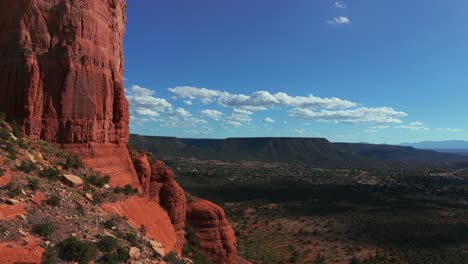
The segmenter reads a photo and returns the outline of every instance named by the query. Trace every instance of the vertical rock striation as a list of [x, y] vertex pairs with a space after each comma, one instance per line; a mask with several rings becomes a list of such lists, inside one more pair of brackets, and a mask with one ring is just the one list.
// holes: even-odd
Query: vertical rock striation
[[125, 17], [126, 4], [124, 0], [19, 0], [17, 1], [0, 1], [0, 66], [0, 111], [6, 112], [8, 117], [18, 121], [26, 134], [35, 139], [40, 139], [61, 144], [70, 152], [75, 152], [81, 156], [86, 164], [104, 173], [112, 174], [114, 184], [119, 185], [125, 182], [137, 185], [135, 174], [125, 147], [129, 137], [129, 124], [128, 103], [125, 97], [123, 83], [124, 60], [122, 43], [125, 31], [126, 15]]

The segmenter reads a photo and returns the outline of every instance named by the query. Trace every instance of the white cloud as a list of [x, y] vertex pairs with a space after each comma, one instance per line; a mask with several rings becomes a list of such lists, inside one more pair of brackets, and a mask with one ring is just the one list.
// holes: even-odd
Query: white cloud
[[244, 109], [234, 108], [234, 113], [245, 115], [251, 115], [254, 113], [250, 111]]
[[338, 1], [334, 3], [334, 6], [337, 8], [341, 8], [342, 9], [346, 8], [346, 5], [343, 3]]
[[350, 23], [350, 19], [349, 18], [344, 16], [339, 16], [341, 17], [335, 17], [330, 20], [327, 21], [328, 24], [338, 25], [341, 24], [348, 24]]
[[273, 123], [276, 121], [271, 118], [264, 118], [262, 121], [266, 123]]
[[343, 123], [402, 123], [401, 118], [407, 116], [407, 114], [403, 112], [396, 111], [392, 108], [388, 107], [372, 108], [362, 107], [356, 109], [332, 111], [326, 110], [314, 111], [309, 109], [299, 108], [294, 108], [289, 112], [289, 116], [295, 118], [308, 120], [329, 121], [333, 121]]
[[440, 131], [451, 132], [455, 133], [464, 132], [464, 130], [462, 129], [446, 128], [439, 128], [436, 130]]
[[182, 108], [177, 108], [175, 112], [175, 114], [176, 114], [183, 117], [187, 117], [191, 116], [191, 113], [190, 113], [184, 109]]
[[184, 103], [189, 106], [193, 105], [193, 102], [189, 100], [184, 100]]
[[294, 129], [290, 131], [297, 135], [304, 135], [305, 131], [304, 129]]
[[409, 126], [424, 126], [424, 123], [419, 121], [415, 121], [417, 122], [413, 122], [409, 123]]
[[180, 87], [169, 88], [168, 90], [173, 93], [178, 97], [180, 98], [197, 99], [210, 98], [219, 96], [223, 93], [221, 92], [216, 90], [212, 90], [204, 88], [199, 88], [188, 86], [178, 86]]
[[380, 130], [370, 129], [366, 129], [368, 130], [363, 130], [363, 132], [370, 133], [378, 133], [379, 131]]
[[152, 117], [158, 117], [160, 116], [158, 112], [148, 109], [138, 109], [134, 111], [136, 112], [136, 113], [140, 115]]
[[239, 114], [232, 113], [234, 114], [232, 114], [226, 119], [231, 120], [239, 122], [249, 122], [253, 120], [249, 117], [251, 116]]
[[340, 109], [356, 106], [356, 104], [347, 100], [343, 100], [335, 97], [331, 98], [322, 98], [311, 95], [306, 97], [302, 96], [291, 96], [285, 93], [281, 92], [274, 94], [272, 94], [267, 91], [257, 91], [250, 95], [238, 94], [226, 94], [219, 99], [221, 105], [254, 110], [259, 107], [263, 110], [269, 107], [280, 107], [293, 106], [305, 108], [317, 108]]
[[223, 124], [226, 126], [233, 127], [238, 127], [242, 126], [242, 123], [236, 121], [230, 120], [224, 120]]
[[406, 129], [414, 131], [427, 131], [431, 129], [427, 127], [426, 127], [424, 123], [419, 121], [415, 121], [417, 122], [411, 122], [407, 125], [405, 125], [397, 126], [396, 128]]
[[322, 98], [311, 95], [307, 96], [291, 96], [283, 92], [279, 92], [274, 95], [267, 91], [256, 91], [249, 95], [239, 94], [233, 94], [217, 90], [212, 90], [204, 88], [199, 88], [187, 86], [170, 88], [169, 91], [173, 93], [179, 98], [199, 99], [205, 104], [209, 104], [216, 101], [221, 105], [225, 107], [233, 107], [238, 110], [233, 111], [255, 111], [266, 110], [272, 107], [285, 107], [292, 106], [306, 108], [343, 109], [356, 106], [357, 104], [347, 100], [343, 100], [335, 97], [329, 98]]
[[369, 129], [372, 130], [380, 130], [389, 128], [389, 126], [383, 125], [379, 125], [375, 126], [370, 126]]
[[127, 99], [129, 103], [130, 113], [134, 118], [133, 120], [136, 122], [148, 121], [142, 117], [157, 117], [160, 115], [159, 112], [171, 111], [172, 106], [166, 99], [154, 97], [155, 92], [150, 89], [141, 87], [137, 85], [135, 85], [130, 88], [125, 90]]
[[216, 120], [220, 120], [221, 118], [224, 114], [221, 112], [216, 110], [210, 109], [206, 109], [201, 111], [200, 110], [200, 114], [206, 117]]

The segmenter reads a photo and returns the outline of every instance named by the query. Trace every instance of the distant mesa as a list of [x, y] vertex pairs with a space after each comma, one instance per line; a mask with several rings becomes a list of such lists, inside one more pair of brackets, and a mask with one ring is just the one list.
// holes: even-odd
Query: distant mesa
[[445, 154], [429, 150], [422, 150], [411, 147], [388, 145], [380, 145], [361, 143], [333, 143], [323, 138], [238, 138], [216, 139], [199, 139], [166, 137], [131, 135], [129, 144], [138, 149], [144, 149], [152, 152], [161, 159], [179, 157], [194, 158], [206, 160], [213, 160], [236, 161], [249, 160], [269, 162], [279, 162], [311, 165], [325, 167], [339, 167], [369, 165], [376, 162], [385, 163], [397, 162], [402, 163], [425, 163], [467, 162], [466, 157], [459, 155]]

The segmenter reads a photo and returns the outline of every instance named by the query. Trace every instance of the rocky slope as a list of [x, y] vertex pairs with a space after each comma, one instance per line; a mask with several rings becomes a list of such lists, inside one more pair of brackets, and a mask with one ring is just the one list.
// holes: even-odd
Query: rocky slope
[[[125, 30], [126, 14], [126, 4], [124, 0], [75, 0], [29, 0], [24, 1], [0, 1], [0, 91], [0, 112], [5, 112], [9, 119], [18, 122], [20, 130], [32, 140], [40, 139], [57, 144], [71, 154], [77, 154], [88, 168], [110, 177], [110, 185], [114, 187], [126, 186], [123, 192], [135, 189], [144, 196], [106, 202], [103, 206], [106, 212], [123, 216], [133, 228], [143, 227], [148, 237], [158, 240], [166, 253], [172, 251], [182, 254], [185, 243], [186, 216], [188, 207], [184, 191], [174, 180], [174, 175], [163, 163], [135, 153], [133, 162], [126, 147], [129, 137], [129, 113], [123, 85], [123, 68], [124, 64], [122, 42]], [[235, 237], [223, 234], [233, 233], [225, 217], [220, 218], [222, 209], [216, 206], [216, 214], [207, 214], [213, 224], [212, 231], [214, 238], [227, 236], [225, 239], [212, 241], [213, 246], [206, 246], [211, 242], [201, 237], [202, 247], [213, 263], [236, 263]], [[223, 221], [223, 228], [218, 228], [218, 221]], [[218, 248], [219, 240], [223, 246]]]

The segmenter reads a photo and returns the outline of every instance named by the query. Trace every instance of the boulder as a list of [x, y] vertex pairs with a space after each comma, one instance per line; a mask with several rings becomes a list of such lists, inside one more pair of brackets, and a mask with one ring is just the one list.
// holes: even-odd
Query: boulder
[[83, 185], [83, 180], [78, 176], [70, 174], [64, 174], [62, 177], [62, 181], [68, 186], [76, 188], [84, 186]]

